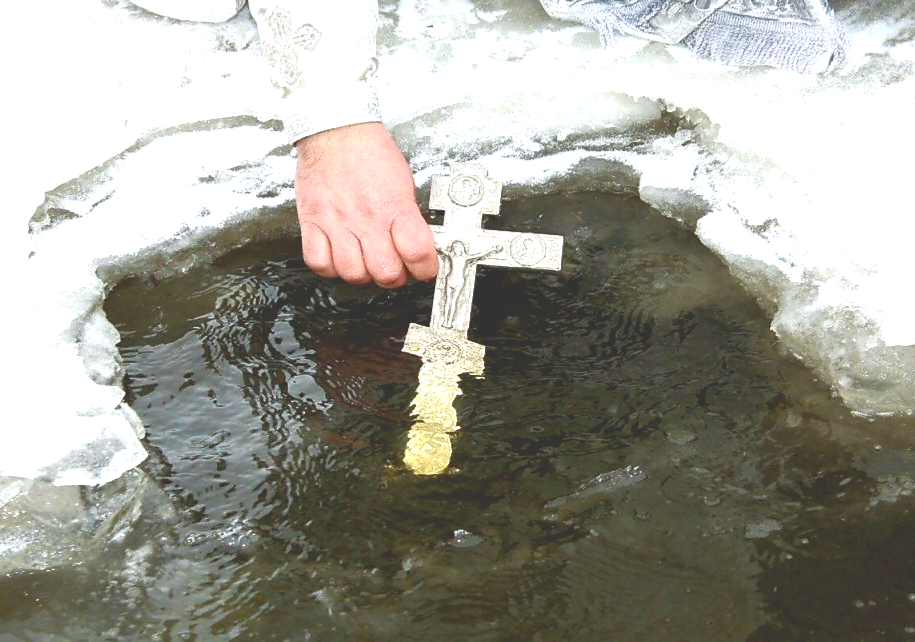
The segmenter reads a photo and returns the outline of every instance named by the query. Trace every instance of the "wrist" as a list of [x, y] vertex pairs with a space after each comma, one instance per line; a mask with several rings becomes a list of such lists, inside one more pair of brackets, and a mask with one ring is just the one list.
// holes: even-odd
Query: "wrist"
[[376, 138], [378, 135], [389, 136], [388, 132], [378, 120], [351, 124], [324, 130], [298, 139], [293, 143], [298, 158], [309, 157], [325, 148], [353, 142], [363, 142], [367, 140]]
[[370, 84], [364, 80], [346, 85], [318, 84], [305, 90], [292, 92], [280, 102], [280, 117], [283, 123], [285, 132], [290, 142], [319, 133], [355, 124], [380, 121], [381, 117], [376, 94]]

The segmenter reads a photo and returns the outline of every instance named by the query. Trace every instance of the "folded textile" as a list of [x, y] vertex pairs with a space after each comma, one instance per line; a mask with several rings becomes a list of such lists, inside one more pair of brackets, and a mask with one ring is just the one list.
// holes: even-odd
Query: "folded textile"
[[540, 0], [551, 17], [579, 22], [596, 30], [605, 46], [612, 47], [618, 34], [631, 35], [672, 44], [681, 44], [701, 57], [724, 64], [747, 66], [763, 65], [809, 73], [821, 73], [839, 69], [846, 60], [848, 45], [844, 30], [825, 0], [643, 0]]

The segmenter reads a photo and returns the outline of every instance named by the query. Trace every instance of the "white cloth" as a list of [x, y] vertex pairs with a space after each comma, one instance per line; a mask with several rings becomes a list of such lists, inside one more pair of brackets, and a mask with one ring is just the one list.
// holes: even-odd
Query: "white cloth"
[[370, 82], [377, 66], [376, 51], [376, 36], [378, 25], [378, 6], [376, 0], [352, 0], [293, 2], [289, 0], [249, 0], [249, 6], [256, 21], [264, 52], [270, 62], [274, 84], [281, 92], [281, 117], [290, 143], [314, 133], [354, 123], [380, 121], [381, 117], [376, 93]]
[[[279, 114], [289, 141], [294, 142], [308, 135], [350, 124], [381, 121], [377, 97], [371, 78], [377, 66], [376, 51], [376, 36], [378, 24], [378, 6], [376, 0], [248, 0], [248, 6], [257, 24], [263, 51], [270, 64], [273, 82], [279, 93]], [[131, 0], [134, 4], [157, 14], [177, 19], [218, 22], [232, 18], [244, 5], [246, 0]]]
[[131, 0], [131, 3], [153, 13], [175, 19], [199, 22], [222, 22], [228, 20], [237, 14], [244, 5], [246, 0]]

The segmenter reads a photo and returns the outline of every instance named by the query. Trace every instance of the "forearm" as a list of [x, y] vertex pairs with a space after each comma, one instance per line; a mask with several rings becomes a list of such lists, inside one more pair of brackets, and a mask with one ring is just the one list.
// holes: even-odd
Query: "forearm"
[[290, 142], [323, 131], [357, 123], [381, 121], [376, 94], [370, 80], [377, 66], [376, 51], [376, 36], [378, 21], [378, 9], [376, 0], [338, 0], [331, 2], [316, 0], [249, 0], [249, 7], [257, 23], [264, 54], [270, 65], [273, 82], [278, 91], [280, 105], [279, 112]]

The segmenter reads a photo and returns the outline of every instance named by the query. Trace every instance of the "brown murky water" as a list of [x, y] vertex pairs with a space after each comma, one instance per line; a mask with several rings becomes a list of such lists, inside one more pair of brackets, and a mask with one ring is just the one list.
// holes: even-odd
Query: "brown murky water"
[[[145, 468], [175, 509], [145, 515], [134, 529], [99, 543], [100, 555], [73, 569], [3, 579], [0, 639], [317, 640], [915, 640], [915, 555], [911, 554], [913, 467], [910, 421], [865, 421], [851, 415], [797, 363], [781, 354], [763, 313], [691, 234], [630, 198], [582, 193], [507, 203], [496, 227], [566, 234], [566, 265], [559, 276], [481, 269], [470, 338], [487, 346], [485, 379], [464, 379], [450, 474], [414, 478], [400, 464], [420, 362], [399, 350], [409, 322], [428, 322], [432, 285], [418, 283], [393, 293], [321, 281], [304, 269], [295, 240], [254, 245], [167, 283], [138, 278], [122, 284], [108, 299], [107, 312], [121, 332], [130, 401], [147, 424], [151, 457]], [[581, 484], [629, 466], [610, 481], [581, 491]]]

